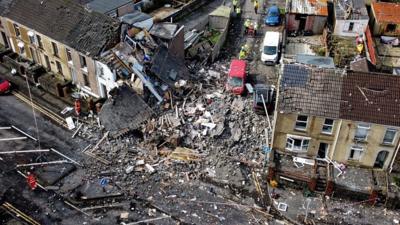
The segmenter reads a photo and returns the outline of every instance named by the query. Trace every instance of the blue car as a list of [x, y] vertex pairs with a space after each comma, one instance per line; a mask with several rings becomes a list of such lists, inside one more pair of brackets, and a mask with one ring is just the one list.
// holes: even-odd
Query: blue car
[[265, 23], [266, 25], [275, 26], [280, 24], [280, 14], [279, 9], [276, 5], [272, 6], [267, 10], [267, 16], [265, 18]]

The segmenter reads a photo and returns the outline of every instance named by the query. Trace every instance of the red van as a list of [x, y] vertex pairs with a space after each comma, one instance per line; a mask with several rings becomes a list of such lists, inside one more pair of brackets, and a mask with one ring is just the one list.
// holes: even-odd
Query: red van
[[10, 90], [11, 85], [10, 82], [4, 79], [3, 80], [0, 76], [0, 94], [4, 94], [9, 92]]
[[231, 90], [233, 94], [239, 95], [243, 94], [245, 86], [246, 72], [246, 61], [242, 60], [238, 60], [236, 59], [231, 62], [229, 71], [228, 78], [226, 85], [227, 90]]

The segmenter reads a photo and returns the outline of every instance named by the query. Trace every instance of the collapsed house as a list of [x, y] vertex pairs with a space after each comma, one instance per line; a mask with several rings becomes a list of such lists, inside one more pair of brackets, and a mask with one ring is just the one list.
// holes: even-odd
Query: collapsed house
[[[357, 167], [371, 168], [368, 173], [375, 173], [374, 178], [385, 176], [381, 171], [390, 171], [393, 165], [395, 156], [399, 148], [399, 134], [400, 128], [398, 108], [400, 107], [398, 100], [400, 96], [398, 91], [399, 77], [391, 75], [374, 73], [315, 68], [308, 66], [296, 64], [289, 64], [284, 66], [280, 84], [272, 147], [271, 161], [269, 165], [269, 178], [293, 185], [305, 185], [312, 191], [318, 190], [330, 195], [335, 189], [339, 183], [343, 189], [357, 192], [350, 184], [346, 185], [346, 177], [351, 175], [349, 171], [356, 175], [358, 170], [364, 170]], [[388, 193], [385, 182], [371, 186], [372, 179], [362, 184], [368, 188], [366, 195], [377, 194], [372, 191]]]
[[335, 0], [334, 3], [334, 26], [333, 35], [336, 35], [346, 37], [355, 37], [364, 33], [368, 25], [369, 19], [368, 13], [365, 4], [364, 0]]

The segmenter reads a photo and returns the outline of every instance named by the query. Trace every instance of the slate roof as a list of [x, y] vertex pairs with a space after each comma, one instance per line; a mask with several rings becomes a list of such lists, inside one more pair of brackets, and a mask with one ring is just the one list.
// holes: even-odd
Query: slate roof
[[129, 3], [133, 3], [133, 0], [94, 0], [88, 3], [89, 8], [95, 11], [102, 13], [106, 13], [112, 10], [116, 9]]
[[279, 111], [289, 113], [297, 113], [332, 118], [338, 118], [339, 114], [340, 98], [342, 77], [332, 69], [323, 69], [313, 68], [301, 65], [290, 64], [284, 66], [284, 69], [280, 86]]
[[145, 121], [150, 118], [153, 114], [152, 110], [140, 96], [136, 93], [129, 87], [127, 85], [123, 85], [117, 89], [113, 89], [111, 94], [114, 97], [107, 99], [107, 100], [102, 107], [99, 116], [102, 125], [109, 131], [113, 134], [117, 134], [121, 132], [136, 129]]
[[384, 22], [389, 23], [400, 24], [400, 17], [398, 13], [400, 9], [400, 4], [398, 3], [384, 2], [372, 2], [372, 6], [371, 7], [374, 13], [375, 18], [379, 24], [380, 23]]
[[367, 122], [386, 125], [399, 126], [400, 128], [400, 77], [395, 75], [363, 72], [348, 72], [347, 76], [343, 79], [342, 93], [341, 97], [342, 101], [340, 105], [340, 118], [351, 120]]
[[153, 58], [152, 65], [150, 71], [156, 75], [160, 79], [171, 87], [174, 87], [175, 82], [182, 80], [189, 80], [190, 76], [189, 72], [183, 60], [181, 60], [170, 53], [166, 47], [161, 46]]
[[111, 47], [118, 42], [119, 36], [119, 22], [107, 16], [97, 12], [89, 12], [83, 6], [76, 3], [72, 0], [5, 0], [13, 2], [9, 5], [8, 10], [0, 10], [1, 15], [38, 32], [66, 45], [82, 53], [92, 57], [97, 56], [106, 48]]
[[393, 75], [358, 71], [336, 72], [332, 69], [326, 69], [314, 68], [303, 65], [291, 64], [284, 66], [283, 72], [280, 85], [278, 104], [278, 111], [282, 113], [296, 113], [336, 119], [337, 118], [348, 120], [379, 124], [400, 127], [400, 76]]

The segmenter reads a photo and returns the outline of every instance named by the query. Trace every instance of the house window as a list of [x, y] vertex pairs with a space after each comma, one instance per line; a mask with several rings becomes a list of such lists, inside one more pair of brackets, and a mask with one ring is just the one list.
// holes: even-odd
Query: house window
[[58, 73], [63, 74], [61, 63], [58, 61], [56, 61], [56, 64]]
[[84, 86], [90, 87], [90, 83], [88, 74], [84, 73], [83, 72]]
[[84, 56], [80, 55], [80, 60], [81, 68], [86, 68], [87, 66], [86, 62], [86, 58]]
[[72, 58], [72, 54], [70, 49], [66, 48], [66, 53], [68, 62], [71, 64], [73, 64]]
[[19, 45], [18, 48], [19, 46], [19, 53], [20, 55], [24, 55], [25, 53], [25, 49], [23, 45]]
[[367, 139], [369, 128], [370, 130], [370, 125], [368, 124], [358, 124], [354, 139], [358, 141], [364, 141]]
[[16, 24], [12, 25], [14, 26], [15, 33], [17, 37], [20, 37], [21, 35], [19, 26]]
[[307, 151], [309, 144], [309, 138], [305, 137], [294, 136], [288, 135], [287, 140], [286, 146], [286, 150], [292, 151], [296, 151], [301, 152]]
[[34, 32], [29, 31], [28, 34], [29, 39], [30, 43], [31, 44], [35, 44], [35, 37], [33, 33]]
[[54, 55], [55, 56], [59, 57], [59, 54], [57, 44], [53, 42], [52, 43], [51, 41]]
[[296, 131], [297, 130], [306, 130], [307, 126], [308, 118], [308, 116], [302, 115], [298, 115], [297, 118], [295, 126]]
[[43, 45], [41, 37], [42, 36], [36, 35], [36, 38], [39, 48], [43, 49]]
[[353, 31], [354, 27], [354, 22], [350, 22], [349, 25], [348, 31]]
[[335, 120], [326, 118], [323, 125], [322, 129], [322, 133], [328, 134], [332, 134], [333, 129], [334, 121]]
[[388, 128], [385, 133], [383, 140], [383, 144], [393, 144], [397, 131], [396, 129]]
[[363, 152], [365, 150], [362, 147], [358, 146], [352, 146], [350, 150], [350, 154], [348, 159], [351, 160], [360, 160]]
[[50, 61], [48, 56], [46, 55], [44, 55], [46, 63], [46, 67], [49, 69], [51, 69]]
[[386, 32], [395, 32], [397, 27], [397, 25], [395, 24], [388, 24], [386, 27]]

